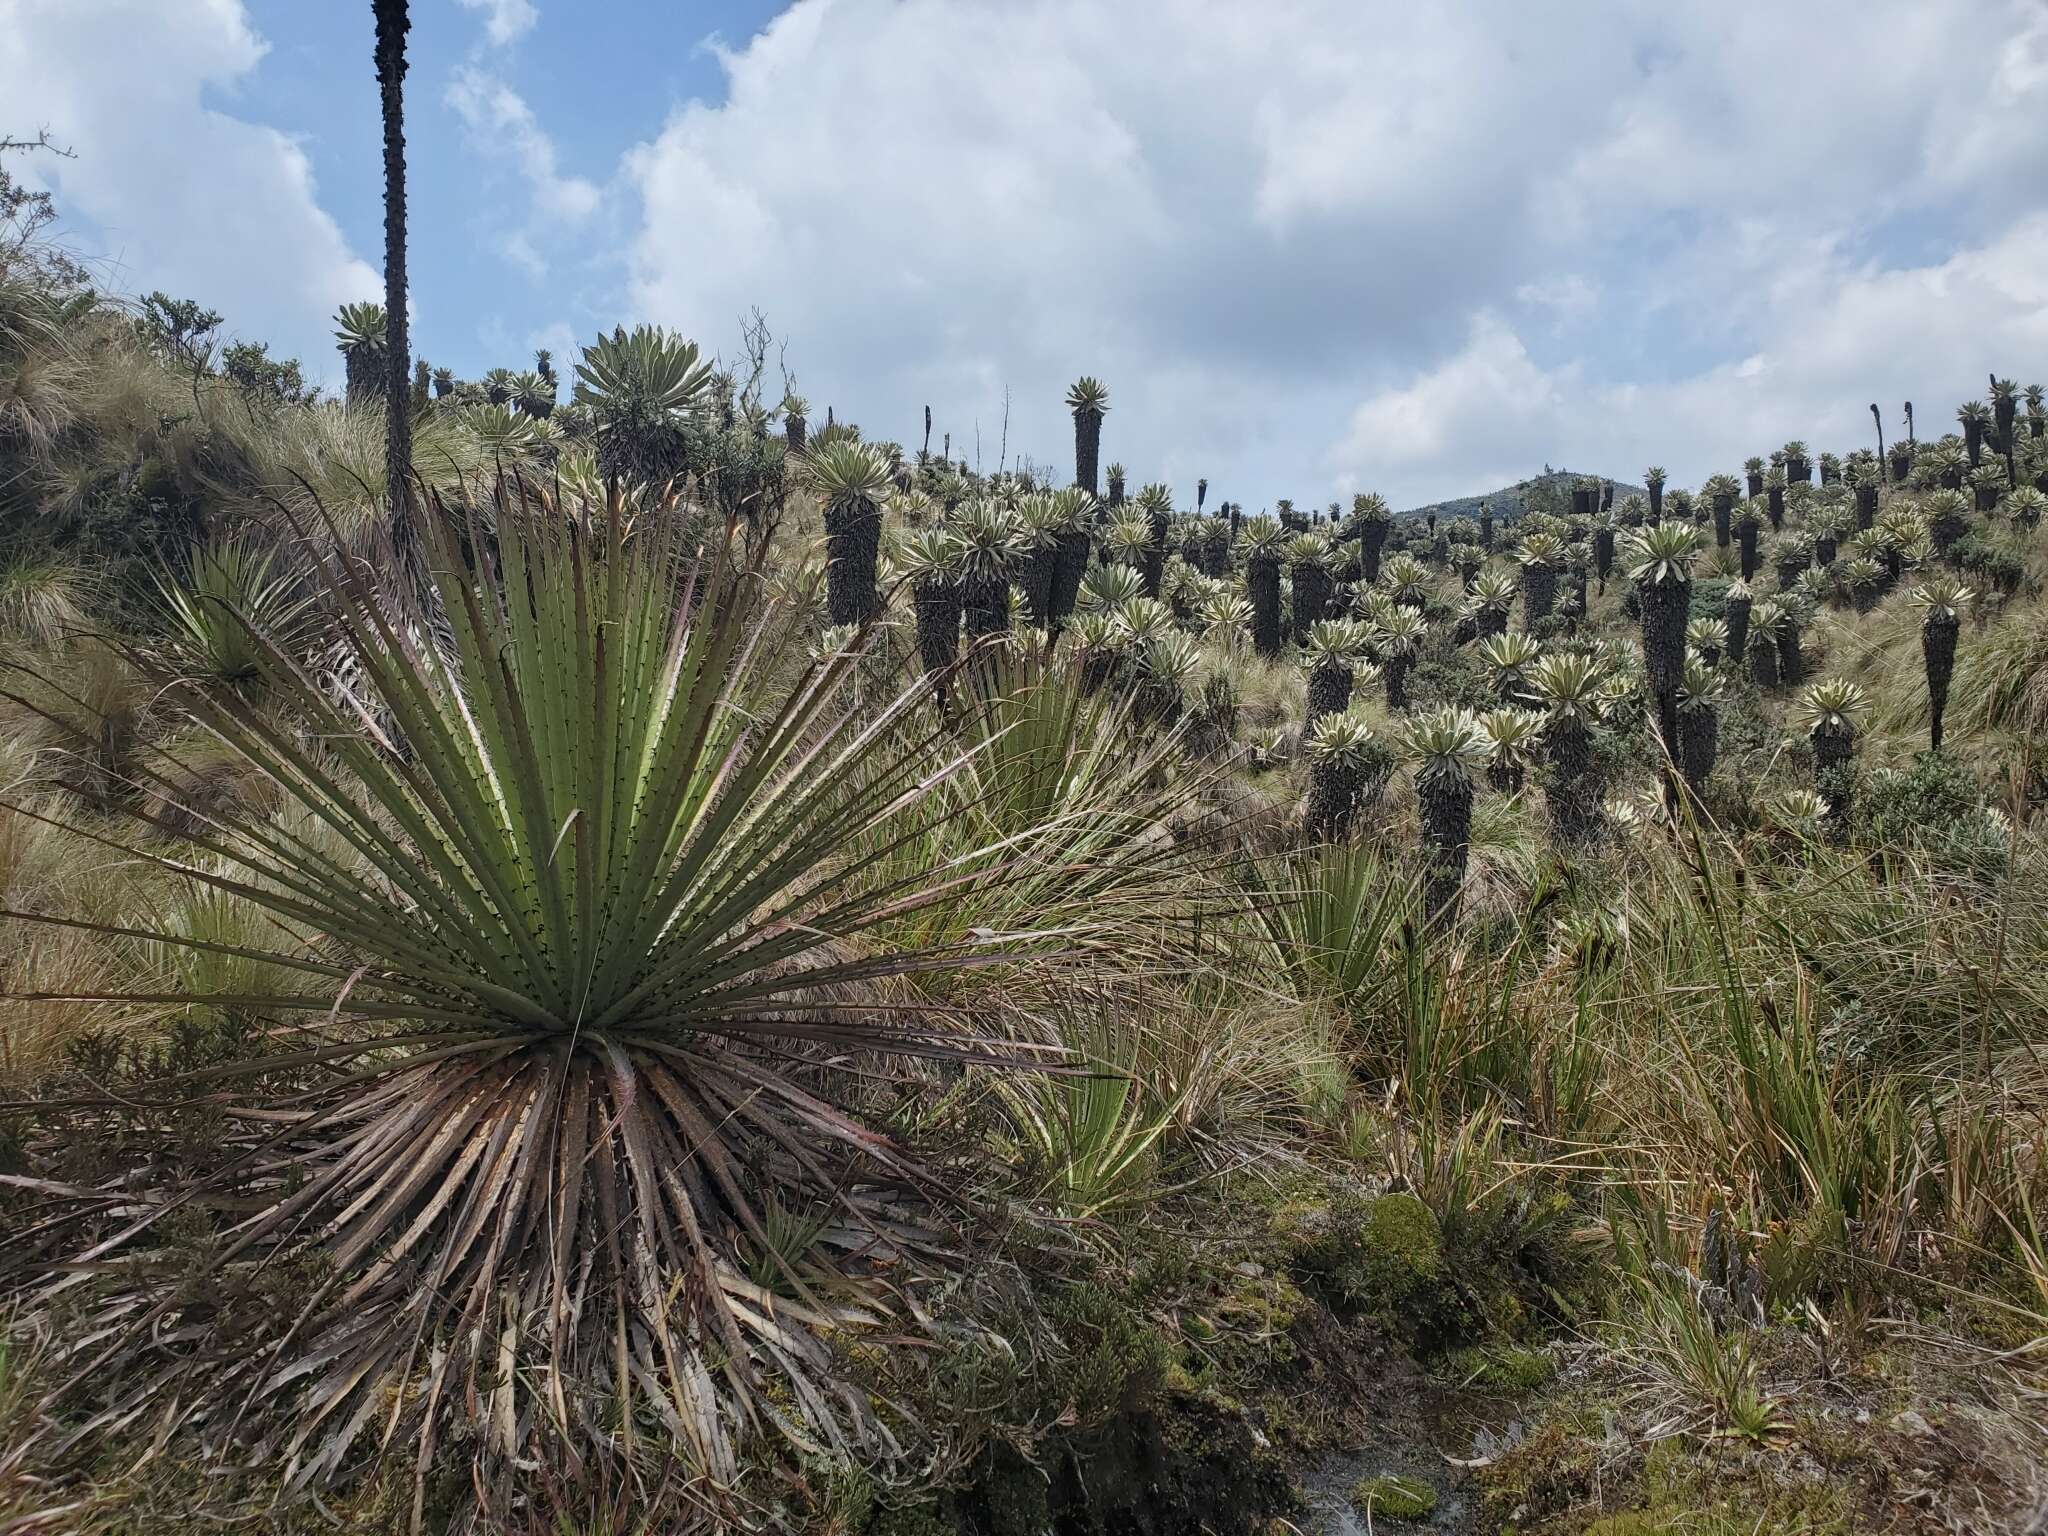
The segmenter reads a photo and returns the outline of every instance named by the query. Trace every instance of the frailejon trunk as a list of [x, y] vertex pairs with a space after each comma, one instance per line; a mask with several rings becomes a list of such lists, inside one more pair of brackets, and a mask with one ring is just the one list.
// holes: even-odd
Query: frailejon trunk
[[828, 504], [825, 512], [828, 552], [827, 585], [828, 622], [834, 626], [859, 625], [880, 607], [876, 580], [881, 520], [878, 505], [864, 497]]
[[1660, 482], [1648, 485], [1649, 521], [1653, 524], [1660, 524], [1663, 509], [1664, 487]]
[[1551, 615], [1554, 607], [1556, 572], [1547, 566], [1529, 565], [1523, 568], [1522, 581], [1525, 629], [1533, 631], [1536, 625]]
[[1076, 483], [1093, 495], [1098, 494], [1098, 467], [1102, 417], [1101, 413], [1089, 409], [1074, 413], [1076, 452]]
[[1705, 784], [1715, 764], [1718, 750], [1718, 712], [1709, 706], [1682, 711], [1679, 727], [1679, 763], [1686, 782], [1695, 797], [1703, 795]]
[[1157, 598], [1160, 592], [1166, 555], [1165, 544], [1169, 528], [1168, 519], [1162, 514], [1148, 514], [1148, 539], [1141, 567], [1143, 594], [1148, 597]]
[[1615, 534], [1613, 529], [1604, 527], [1595, 530], [1593, 537], [1593, 547], [1596, 573], [1604, 591], [1604, 584], [1612, 568], [1615, 545]]
[[1745, 657], [1745, 648], [1748, 635], [1752, 600], [1741, 597], [1732, 597], [1725, 601], [1723, 614], [1728, 634], [1727, 655], [1732, 662], [1741, 663]]
[[1376, 582], [1380, 573], [1381, 557], [1387, 531], [1386, 524], [1378, 522], [1366, 522], [1360, 530], [1360, 550], [1363, 581], [1369, 585]]
[[1050, 614], [1055, 628], [1073, 612], [1079, 587], [1085, 575], [1090, 549], [1089, 533], [1085, 527], [1077, 526], [1062, 531], [1058, 536], [1050, 596]]
[[1348, 664], [1325, 660], [1310, 667], [1307, 683], [1307, 724], [1312, 728], [1316, 722], [1328, 715], [1341, 712], [1348, 707], [1353, 690], [1354, 676], [1352, 668]]
[[1508, 609], [1488, 606], [1481, 608], [1476, 615], [1476, 632], [1478, 639], [1504, 633], [1508, 623]]
[[1792, 623], [1788, 622], [1780, 626], [1777, 637], [1778, 668], [1781, 682], [1785, 687], [1796, 687], [1803, 683], [1805, 678], [1800, 630]]
[[1393, 709], [1405, 709], [1408, 705], [1407, 678], [1413, 664], [1414, 656], [1407, 654], [1395, 654], [1387, 657], [1383, 663], [1383, 676], [1387, 705]]
[[805, 416], [800, 413], [793, 413], [786, 418], [785, 425], [786, 451], [790, 457], [799, 456], [805, 452], [807, 423]]
[[1756, 643], [1747, 646], [1746, 652], [1752, 678], [1761, 689], [1774, 689], [1779, 683], [1779, 651], [1774, 638], [1766, 632], [1754, 637]]
[[927, 673], [940, 673], [952, 665], [958, 654], [961, 619], [960, 592], [952, 581], [928, 581], [917, 582], [914, 593], [918, 645], [922, 664]]
[[1943, 741], [1943, 722], [1956, 653], [1959, 625], [1955, 617], [1930, 614], [1923, 626], [1923, 657], [1930, 710], [1930, 748], [1939, 752]]
[[1713, 500], [1714, 526], [1717, 547], [1726, 548], [1731, 544], [1732, 515], [1734, 500], [1733, 494], [1716, 494]]
[[1810, 462], [1803, 458], [1788, 458], [1786, 465], [1787, 478], [1790, 482], [1811, 484], [1812, 468]]
[[1644, 582], [1639, 591], [1642, 613], [1642, 639], [1646, 674], [1656, 703], [1660, 734], [1665, 749], [1673, 758], [1677, 758], [1677, 692], [1682, 679], [1685, 654], [1685, 631], [1689, 613], [1689, 586], [1683, 582]]
[[963, 616], [966, 634], [970, 642], [1006, 632], [1010, 623], [1010, 582], [1003, 576], [975, 578], [962, 583]]
[[1311, 761], [1305, 815], [1305, 830], [1311, 838], [1327, 841], [1341, 841], [1349, 834], [1365, 797], [1366, 785], [1365, 775], [1359, 767], [1337, 760]]
[[1751, 499], [1763, 493], [1764, 477], [1759, 471], [1755, 473], [1746, 473], [1746, 493]]
[[1760, 567], [1759, 540], [1760, 526], [1754, 519], [1745, 519], [1737, 526], [1741, 578], [1746, 581], [1753, 580]]
[[1018, 582], [1022, 592], [1027, 616], [1034, 625], [1049, 630], [1054, 626], [1053, 591], [1059, 555], [1058, 546], [1056, 541], [1039, 544], [1031, 549], [1022, 562]]
[[1824, 727], [1813, 732], [1816, 792], [1827, 802], [1829, 830], [1838, 839], [1845, 836], [1853, 813], [1853, 734], [1847, 730]]
[[1573, 718], [1554, 719], [1544, 735], [1549, 774], [1545, 789], [1546, 807], [1554, 838], [1564, 845], [1579, 845], [1591, 839], [1599, 827], [1599, 793], [1593, 770], [1592, 744], [1586, 726]]
[[1858, 531], [1867, 531], [1872, 527], [1877, 508], [1877, 487], [1873, 485], [1857, 485], [1855, 492], [1855, 518]]
[[1443, 772], [1425, 775], [1417, 784], [1427, 873], [1425, 903], [1428, 914], [1449, 921], [1455, 917], [1467, 863], [1473, 800], [1473, 784], [1463, 773]]
[[1296, 644], [1306, 643], [1311, 625], [1326, 616], [1333, 588], [1330, 572], [1319, 563], [1307, 562], [1296, 566], [1293, 571], [1292, 598], [1292, 636]]
[[1487, 767], [1487, 779], [1492, 788], [1503, 794], [1519, 794], [1524, 782], [1524, 768], [1520, 759], [1507, 762], [1495, 761]]
[[1481, 548], [1491, 554], [1494, 546], [1495, 527], [1493, 515], [1490, 511], [1482, 512], [1479, 523]]
[[1785, 487], [1773, 485], [1768, 488], [1767, 504], [1770, 526], [1775, 531], [1781, 528], [1785, 509]]
[[1248, 562], [1246, 576], [1247, 597], [1252, 609], [1252, 637], [1257, 654], [1268, 657], [1277, 656], [1281, 650], [1282, 633], [1280, 607], [1280, 572], [1278, 559], [1256, 558]]

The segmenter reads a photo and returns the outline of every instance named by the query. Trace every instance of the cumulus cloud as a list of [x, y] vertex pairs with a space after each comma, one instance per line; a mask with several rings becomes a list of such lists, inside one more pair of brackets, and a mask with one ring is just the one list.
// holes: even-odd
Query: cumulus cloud
[[353, 253], [334, 221], [321, 207], [304, 150], [279, 132], [205, 105], [208, 92], [228, 92], [257, 66], [266, 49], [238, 0], [0, 0], [0, 95], [14, 127], [47, 127], [77, 158], [15, 163], [15, 170], [46, 179], [64, 211], [95, 226], [80, 248], [109, 262], [114, 283], [138, 291], [161, 288], [221, 310], [236, 333], [270, 340], [279, 354], [299, 354], [317, 375], [333, 360], [327, 317], [339, 303], [379, 295], [381, 274]]
[[533, 28], [538, 20], [538, 9], [528, 0], [458, 0], [464, 8], [485, 12], [486, 37], [493, 46], [507, 47]]
[[[756, 303], [787, 337], [804, 392], [886, 435], [910, 437], [926, 402], [960, 443], [978, 420], [990, 460], [1008, 386], [1010, 443], [1066, 464], [1065, 383], [1088, 371], [1112, 386], [1104, 452], [1184, 490], [1206, 474], [1221, 497], [1316, 500], [1374, 480], [1408, 497], [1472, 490], [1598, 449], [1618, 474], [1693, 437], [1714, 461], [1851, 417], [1886, 388], [1971, 389], [1961, 355], [2013, 334], [2017, 288], [1964, 274], [2030, 238], [2011, 212], [2048, 204], [2048, 11], [2026, 0], [1644, 8], [1616, 0], [1559, 10], [1492, 1], [1463, 8], [1289, 0], [1249, 8], [1219, 0], [802, 0], [744, 45], [721, 50], [725, 99], [684, 104], [624, 165], [640, 224], [629, 251], [629, 309], [717, 341]], [[1985, 302], [1930, 301], [1901, 346], [1844, 345], [1853, 297], [1937, 269], [1951, 273]], [[1619, 412], [1594, 431], [1580, 405]], [[1662, 418], [1640, 399], [1690, 410]]]

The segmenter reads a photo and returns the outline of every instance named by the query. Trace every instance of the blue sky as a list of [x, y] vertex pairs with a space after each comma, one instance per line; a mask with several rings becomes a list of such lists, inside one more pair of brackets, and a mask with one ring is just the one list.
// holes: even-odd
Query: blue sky
[[[2039, 0], [1728, 0], [1709, 8], [1592, 0], [1562, 9], [1491, 0], [1421, 7], [1384, 0], [797, 0], [794, 4], [415, 0], [408, 110], [415, 347], [463, 374], [557, 350], [621, 320], [666, 323], [729, 353], [748, 309], [764, 311], [801, 392], [880, 435], [913, 440], [926, 403], [960, 451], [1024, 453], [1064, 474], [1071, 441], [1060, 394], [1082, 372], [1111, 386], [1104, 453], [1187, 498], [1204, 475], [1216, 500], [1320, 502], [1377, 487], [1400, 504], [1492, 488], [1550, 463], [1633, 477], [1652, 461], [1689, 483], [1796, 436], [1842, 450], [1865, 441], [1869, 402], [1914, 399], [1925, 425], [1999, 373], [2048, 375], [2048, 7]], [[69, 240], [120, 288], [195, 296], [331, 379], [333, 307], [382, 291], [378, 128], [368, 0], [0, 0], [0, 130], [51, 129], [79, 158], [35, 163], [66, 209]]]

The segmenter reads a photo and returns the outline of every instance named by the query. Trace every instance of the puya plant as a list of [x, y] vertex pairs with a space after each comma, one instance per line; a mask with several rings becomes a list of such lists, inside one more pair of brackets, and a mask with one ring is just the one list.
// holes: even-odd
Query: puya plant
[[[922, 1056], [1003, 1062], [934, 1008], [882, 1010], [875, 990], [971, 961], [975, 941], [916, 951], [880, 940], [881, 928], [958, 892], [959, 871], [876, 865], [900, 817], [931, 819], [932, 798], [972, 754], [917, 723], [921, 682], [867, 719], [842, 708], [856, 647], [792, 665], [802, 631], [768, 600], [762, 558], [686, 552], [671, 520], [566, 519], [500, 492], [491, 531], [427, 519], [428, 560], [448, 624], [445, 647], [410, 643], [358, 564], [327, 554], [315, 573], [353, 667], [354, 697], [339, 704], [273, 636], [252, 629], [263, 691], [195, 686], [138, 646], [129, 658], [218, 743], [275, 786], [287, 814], [190, 819], [175, 859], [161, 842], [90, 834], [265, 915], [279, 938], [263, 947], [91, 923], [105, 937], [235, 954], [291, 981], [254, 995], [130, 994], [128, 1007], [232, 1009], [262, 1021], [262, 1048], [150, 1090], [169, 1106], [202, 1094], [220, 1117], [206, 1158], [165, 1157], [166, 1118], [152, 1109], [102, 1139], [106, 1189], [75, 1189], [9, 1252], [1, 1279], [15, 1308], [65, 1311], [60, 1370], [79, 1424], [113, 1424], [175, 1408], [189, 1434], [311, 1486], [381, 1456], [428, 1468], [451, 1443], [470, 1456], [478, 1498], [500, 1497], [535, 1464], [634, 1467], [644, 1451], [680, 1461], [708, 1500], [735, 1482], [748, 1438], [777, 1428], [799, 1443], [876, 1455], [892, 1444], [818, 1335], [892, 1314], [935, 1238], [896, 1215], [944, 1188], [911, 1151], [866, 1118], [879, 1072]], [[755, 1280], [771, 1203], [833, 1214], [792, 1294], [770, 1305]], [[218, 1211], [203, 1243], [175, 1238], [183, 1212]], [[999, 856], [977, 861], [972, 880], [1004, 877]]]

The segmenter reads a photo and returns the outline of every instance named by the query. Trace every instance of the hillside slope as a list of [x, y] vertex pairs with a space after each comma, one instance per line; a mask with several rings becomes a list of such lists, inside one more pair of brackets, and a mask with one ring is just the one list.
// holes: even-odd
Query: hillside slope
[[[1571, 488], [1589, 472], [1547, 468], [1544, 473], [1494, 491], [1418, 506], [1396, 514], [1405, 518], [1425, 518], [1433, 514], [1445, 520], [1459, 516], [1477, 517], [1482, 503], [1490, 504], [1498, 521], [1509, 522], [1531, 509], [1569, 511]], [[1631, 494], [1646, 494], [1643, 487], [1616, 479], [1616, 502]], [[1602, 481], [1611, 477], [1592, 475]]]

